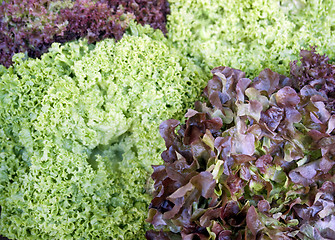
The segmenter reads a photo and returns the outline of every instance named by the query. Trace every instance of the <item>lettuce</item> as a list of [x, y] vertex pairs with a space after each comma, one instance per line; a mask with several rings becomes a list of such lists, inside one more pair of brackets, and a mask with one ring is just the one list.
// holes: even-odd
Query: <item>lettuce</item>
[[335, 46], [334, 23], [335, 5], [333, 0], [320, 1], [286, 0], [282, 1], [272, 0], [241, 0], [235, 1], [223, 0], [170, 0], [171, 13], [168, 17], [168, 37], [184, 54], [192, 57], [199, 65], [203, 66], [210, 77], [210, 69], [219, 66], [228, 66], [242, 70], [252, 77], [256, 77], [259, 71], [265, 68], [269, 68], [282, 74], [288, 74], [289, 62], [297, 58], [300, 49], [313, 45], [319, 46], [319, 51], [326, 54], [331, 58], [335, 57], [333, 50]]
[[58, 42], [63, 43], [84, 37], [88, 39], [90, 43], [98, 41], [107, 38], [113, 38], [119, 41], [128, 27], [131, 19], [136, 19], [137, 22], [143, 25], [148, 24], [155, 29], [161, 29], [165, 34], [166, 30], [166, 15], [169, 11], [168, 1], [164, 0], [156, 1], [134, 0], [128, 1], [112, 0], [67, 0], [63, 1], [55, 0], [31, 0], [27, 1], [15, 0], [1, 1], [0, 8], [0, 63], [8, 67], [12, 64], [12, 58], [15, 53], [23, 52], [30, 57], [34, 58], [39, 57], [46, 52], [53, 42]]
[[16, 54], [13, 59], [15, 64], [8, 69], [2, 68], [0, 74], [0, 203], [1, 207], [0, 230], [1, 234], [13, 239], [137, 239], [144, 234], [148, 226], [144, 221], [150, 197], [147, 193], [146, 182], [149, 176], [149, 166], [160, 162], [159, 155], [164, 145], [158, 134], [158, 126], [161, 121], [171, 117], [180, 118], [183, 111], [193, 101], [200, 96], [204, 75], [200, 68], [184, 57], [168, 43], [161, 32], [132, 24], [128, 33], [119, 43], [109, 38], [94, 45], [88, 44], [86, 40], [68, 43], [62, 46], [55, 44], [39, 59], [24, 60], [24, 54]]
[[[298, 89], [304, 89], [304, 91], [316, 91], [317, 89], [317, 94], [326, 100], [325, 102], [327, 110], [333, 115], [335, 112], [335, 65], [328, 63], [330, 57], [318, 55], [314, 46], [311, 50], [312, 51], [302, 50], [300, 54], [301, 58], [301, 64], [297, 65], [298, 61], [294, 61], [290, 64], [291, 68], [290, 72], [294, 82], [293, 81], [294, 86]], [[330, 124], [334, 124], [332, 119]]]
[[334, 79], [334, 65], [328, 63], [327, 57], [319, 55], [313, 50], [301, 50], [301, 66], [293, 61], [291, 70], [294, 75], [289, 78], [265, 68], [252, 82], [241, 70], [221, 66], [212, 70], [213, 77], [203, 91], [209, 102], [195, 102], [195, 107], [185, 112], [186, 121], [182, 125], [179, 120], [169, 119], [160, 124], [160, 133], [165, 142], [166, 150], [162, 153], [163, 165], [153, 165], [153, 198], [151, 202], [147, 219], [158, 231], [151, 230], [146, 233], [146, 239], [223, 239], [227, 240], [236, 239], [302, 239], [333, 239], [335, 232], [334, 220], [335, 216], [335, 150], [334, 114], [326, 107], [334, 100], [324, 95]]

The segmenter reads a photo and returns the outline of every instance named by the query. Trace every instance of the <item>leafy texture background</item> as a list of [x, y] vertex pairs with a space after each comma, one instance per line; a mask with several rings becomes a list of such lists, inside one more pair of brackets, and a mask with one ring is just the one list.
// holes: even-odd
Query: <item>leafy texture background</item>
[[[297, 59], [300, 48], [315, 45], [320, 46], [317, 50], [334, 59], [334, 2], [330, 0], [305, 2], [300, 0], [278, 1], [271, 0], [241, 1], [196, 0], [170, 1], [171, 14], [168, 18], [166, 39], [161, 33], [133, 25], [130, 20], [135, 18], [140, 23], [150, 23], [152, 27], [164, 30], [165, 21], [160, 14], [160, 9], [168, 12], [165, 1], [147, 11], [144, 3], [137, 6], [131, 1], [121, 9], [112, 9], [108, 3], [116, 3], [120, 1], [77, 1], [84, 4], [74, 5], [72, 1], [42, 1], [45, 5], [37, 5], [31, 0], [31, 9], [20, 5], [22, 1], [11, 1], [18, 3], [16, 8], [1, 8], [11, 14], [1, 20], [0, 53], [5, 56], [3, 64], [10, 66], [12, 52], [26, 52], [13, 56], [14, 65], [10, 68], [0, 67], [0, 204], [2, 208], [0, 223], [0, 233], [15, 239], [93, 239], [98, 237], [108, 239], [141, 239], [148, 226], [144, 222], [150, 199], [146, 193], [151, 190], [147, 182], [150, 164], [160, 164], [159, 156], [165, 143], [158, 135], [158, 126], [162, 121], [172, 117], [181, 120], [182, 115], [194, 100], [198, 99], [206, 81], [211, 78], [210, 69], [222, 65], [243, 70], [251, 80], [266, 67], [283, 74], [289, 71], [289, 61]], [[54, 26], [59, 11], [74, 20], [69, 24]], [[89, 40], [71, 42], [64, 45], [54, 44], [44, 55], [56, 35], [61, 43], [89, 35]], [[94, 45], [89, 43], [111, 36], [119, 40], [129, 25], [128, 35], [118, 43], [108, 39]], [[91, 23], [76, 19], [79, 15], [83, 18], [91, 14], [94, 18]], [[239, 114], [247, 113], [250, 107], [257, 113], [257, 106], [244, 106]], [[104, 22], [109, 11], [115, 17]], [[56, 14], [47, 14], [43, 6]], [[297, 66], [296, 77], [300, 79], [299, 70]], [[33, 60], [26, 56], [41, 58]], [[275, 121], [271, 127], [277, 127]], [[100, 6], [99, 11], [93, 6]], [[82, 15], [74, 14], [83, 11]]]

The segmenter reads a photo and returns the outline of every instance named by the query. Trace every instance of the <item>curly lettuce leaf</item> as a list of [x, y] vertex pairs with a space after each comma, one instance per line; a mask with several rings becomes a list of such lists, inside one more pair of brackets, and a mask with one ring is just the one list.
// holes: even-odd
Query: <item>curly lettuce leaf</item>
[[210, 70], [218, 66], [229, 66], [236, 69], [240, 69], [253, 78], [257, 76], [260, 70], [268, 68], [281, 74], [289, 74], [289, 62], [296, 59], [301, 48], [307, 48], [310, 44], [319, 46], [318, 51], [328, 54], [330, 58], [334, 58], [334, 50], [335, 37], [333, 33], [335, 24], [333, 16], [335, 12], [335, 3], [331, 0], [322, 1], [314, 0], [309, 1], [297, 0], [286, 0], [282, 1], [274, 0], [241, 0], [235, 1], [223, 0], [169, 0], [171, 13], [168, 17], [168, 37], [185, 55], [189, 55], [200, 65], [205, 68], [210, 79]]
[[200, 96], [200, 90], [203, 85], [204, 75], [200, 68], [184, 57], [173, 47], [169, 45], [161, 32], [137, 25], [132, 25], [131, 30], [123, 39], [116, 43], [111, 38], [92, 45], [84, 41], [73, 42], [63, 45], [53, 44], [51, 49], [39, 59], [23, 59], [21, 53], [15, 56], [15, 65], [1, 72], [0, 91], [0, 144], [1, 148], [0, 161], [0, 204], [2, 208], [0, 222], [0, 234], [13, 239], [112, 239], [138, 239], [150, 227], [144, 222], [149, 201], [147, 180], [149, 176], [150, 164], [160, 164], [159, 155], [165, 145], [158, 135], [159, 122], [170, 117], [181, 118], [183, 109], [189, 107], [191, 102]]

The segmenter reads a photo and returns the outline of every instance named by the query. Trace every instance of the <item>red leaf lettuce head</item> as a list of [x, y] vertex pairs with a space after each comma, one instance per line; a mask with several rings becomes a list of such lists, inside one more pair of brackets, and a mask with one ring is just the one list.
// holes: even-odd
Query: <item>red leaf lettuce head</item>
[[[290, 79], [266, 68], [251, 82], [242, 71], [226, 67], [218, 67], [212, 70], [213, 76], [204, 91], [209, 103], [195, 102], [195, 108], [187, 111], [185, 124], [173, 119], [164, 121], [160, 127], [160, 133], [164, 140], [167, 149], [161, 154], [165, 164], [153, 167], [154, 192], [147, 220], [160, 232], [148, 231], [147, 239], [246, 239], [332, 239], [335, 233], [335, 189], [334, 181], [335, 139], [334, 133], [335, 123], [335, 116], [329, 107], [331, 99], [332, 77], [334, 66], [327, 63], [328, 59], [315, 53], [313, 48], [312, 51], [301, 51], [302, 65], [298, 67], [295, 61], [291, 66], [292, 79]], [[315, 87], [314, 81], [322, 79], [322, 87]]]

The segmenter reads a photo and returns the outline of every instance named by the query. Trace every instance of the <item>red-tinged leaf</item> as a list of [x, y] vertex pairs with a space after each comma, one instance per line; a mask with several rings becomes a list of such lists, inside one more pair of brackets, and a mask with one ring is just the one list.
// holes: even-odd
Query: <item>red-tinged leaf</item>
[[230, 137], [217, 137], [214, 141], [214, 145], [218, 152], [221, 152], [222, 158], [225, 159], [226, 159], [226, 156], [230, 153], [232, 145], [232, 138]]
[[325, 105], [323, 102], [319, 101], [316, 102], [314, 102], [314, 104], [318, 109], [317, 116], [318, 114], [318, 120], [319, 118], [322, 123], [327, 123], [330, 117], [331, 117], [330, 113], [326, 110]]
[[204, 198], [208, 198], [212, 197], [214, 193], [215, 181], [212, 174], [206, 171], [205, 171], [193, 177], [190, 181], [197, 190], [198, 188], [198, 190]]
[[326, 133], [331, 134], [335, 128], [335, 115], [332, 115], [328, 122], [328, 127]]
[[250, 84], [251, 82], [251, 80], [247, 78], [242, 78], [237, 82], [236, 87], [236, 99], [241, 102], [244, 102], [245, 98], [245, 91]]
[[[213, 78], [217, 81], [221, 80], [222, 82], [222, 94], [223, 95], [219, 96], [223, 101], [224, 103], [231, 99], [235, 96], [236, 92], [234, 89], [236, 85], [240, 79], [245, 78], [245, 73], [239, 70], [230, 68], [228, 67], [217, 67], [212, 70]], [[209, 97], [210, 99], [210, 94]]]
[[232, 237], [231, 239], [232, 232], [228, 230], [224, 230], [220, 232], [217, 236], [217, 240], [232, 240]]
[[[173, 201], [174, 206], [171, 210], [164, 213], [163, 216], [164, 219], [171, 219], [175, 217], [179, 212], [182, 209], [183, 205], [183, 198], [181, 197], [179, 198], [170, 198], [171, 200], [172, 203]], [[186, 192], [184, 188], [185, 194], [187, 191]]]
[[208, 83], [206, 89], [208, 96], [208, 97], [215, 93], [216, 92], [222, 92], [223, 84], [222, 79], [221, 79], [216, 75], [214, 75], [212, 79], [208, 81]]
[[271, 131], [275, 131], [278, 126], [282, 120], [284, 115], [284, 113], [283, 109], [273, 106], [261, 114], [261, 121], [264, 122]]
[[249, 181], [251, 178], [252, 177], [249, 169], [247, 165], [246, 167], [244, 164], [241, 167], [240, 172], [239, 170], [240, 176], [240, 178], [246, 181]]
[[198, 113], [188, 119], [186, 123], [186, 127], [183, 141], [184, 145], [188, 145], [196, 141], [200, 140], [200, 137], [204, 134], [206, 130], [205, 126], [206, 114], [204, 113]]
[[298, 95], [294, 89], [290, 87], [286, 86], [285, 87], [279, 90], [275, 95], [276, 101], [279, 107], [286, 107], [290, 108], [291, 107], [295, 107], [300, 101], [300, 99]]
[[297, 168], [291, 171], [289, 174], [290, 179], [295, 183], [297, 183], [303, 185], [303, 186], [307, 186], [314, 182], [313, 178], [317, 175], [317, 170], [319, 169], [318, 162], [316, 161], [311, 163], [310, 163]]
[[335, 184], [334, 182], [326, 181], [326, 183], [325, 181], [320, 189], [320, 191], [325, 193], [326, 194], [330, 194], [328, 195], [333, 196], [334, 199], [335, 197]]
[[182, 239], [185, 240], [192, 240], [196, 239], [203, 240], [208, 240], [208, 236], [204, 234], [198, 233], [192, 233], [190, 234], [182, 234]]
[[149, 211], [149, 215], [146, 221], [150, 223], [156, 228], [161, 228], [163, 226], [167, 225], [164, 219], [163, 220], [163, 215], [155, 209], [152, 209], [152, 207]]
[[240, 192], [244, 192], [244, 188], [245, 184], [244, 180], [239, 177], [236, 175], [229, 175], [227, 179], [227, 185], [229, 188], [229, 192], [230, 190], [231, 195], [236, 195], [236, 193]]
[[261, 91], [265, 91], [270, 95], [278, 89], [279, 81], [279, 74], [270, 70], [270, 69], [267, 68], [260, 72], [259, 77], [255, 78], [253, 85], [252, 83], [252, 87]]
[[167, 177], [166, 174], [166, 167], [162, 165], [152, 165], [153, 171], [154, 171], [151, 176], [155, 183], [155, 187], [157, 187], [162, 184], [162, 181]]
[[229, 201], [224, 207], [222, 211], [221, 212], [221, 216], [220, 216], [223, 221], [226, 221], [231, 218], [235, 216], [240, 212], [240, 208], [239, 207], [238, 202], [234, 201]]
[[165, 178], [161, 183], [161, 185], [157, 185], [159, 186], [155, 187], [155, 190], [153, 194], [154, 197], [150, 205], [151, 208], [159, 209], [162, 205], [166, 204], [163, 202], [167, 200], [165, 199], [179, 188], [181, 187], [181, 184], [177, 182], [176, 182], [169, 178]]
[[254, 206], [251, 206], [248, 211], [247, 213], [246, 220], [248, 229], [251, 231], [254, 236], [256, 236], [258, 232], [259, 232], [264, 229], [264, 225], [260, 220], [257, 212]]
[[159, 129], [160, 134], [165, 141], [165, 144], [168, 149], [173, 143], [176, 136], [175, 131], [176, 127], [179, 126], [180, 122], [176, 120], [172, 119], [170, 119], [165, 121], [160, 124]]
[[164, 162], [168, 163], [172, 163], [176, 161], [177, 160], [177, 156], [175, 148], [172, 146], [171, 146], [161, 154], [161, 156], [164, 161]]
[[302, 116], [299, 111], [293, 108], [289, 107], [285, 108], [285, 110], [286, 120], [290, 123], [297, 123], [301, 121], [302, 117]]
[[322, 219], [318, 220], [315, 225], [316, 225], [315, 228], [316, 229], [318, 230], [319, 238], [317, 238], [316, 233], [315, 235], [315, 239], [327, 239], [325, 240], [332, 239], [333, 239], [335, 235], [335, 223], [334, 225], [335, 219], [335, 214], [334, 214]]
[[295, 199], [289, 204], [289, 208], [284, 214], [284, 215], [288, 215], [291, 211], [291, 210], [295, 205], [303, 203], [302, 202], [302, 201], [300, 197], [299, 197]]
[[258, 101], [254, 100], [250, 100], [249, 103], [249, 113], [248, 115], [252, 117], [253, 117], [258, 123], [261, 117], [261, 113], [263, 109], [263, 104]]
[[215, 220], [219, 218], [220, 217], [222, 208], [217, 208], [213, 209], [208, 209], [200, 218], [200, 226], [205, 227], [210, 227], [212, 219], [213, 220]]
[[200, 112], [190, 109], [189, 108], [186, 114], [185, 113], [185, 118], [190, 118], [194, 116]]
[[268, 201], [266, 200], [261, 200], [259, 201], [257, 206], [259, 211], [262, 212], [268, 212], [271, 208], [271, 207]]
[[335, 161], [333, 161], [326, 157], [323, 157], [320, 162], [319, 166], [321, 171], [325, 174], [326, 174], [332, 169], [335, 164]]
[[245, 154], [233, 154], [230, 156], [232, 156], [237, 164], [241, 164], [247, 162], [253, 161], [256, 160], [256, 157]]
[[190, 179], [192, 177], [196, 174], [196, 170], [198, 167], [197, 162], [195, 161], [190, 165], [187, 163], [185, 158], [181, 157], [179, 160], [167, 166], [166, 165], [166, 170], [165, 175], [171, 179], [181, 184], [181, 185], [185, 185]]
[[326, 100], [327, 98], [327, 96], [321, 92], [318, 91], [313, 87], [309, 85], [306, 85], [300, 89], [300, 92], [301, 96], [305, 97], [309, 97], [307, 98], [309, 99], [314, 96], [319, 96], [323, 98], [323, 100]]
[[257, 159], [255, 163], [256, 167], [260, 170], [261, 173], [265, 174], [266, 170], [270, 165], [271, 167], [272, 159], [271, 155], [267, 155], [269, 154], [265, 155], [264, 155]]
[[162, 231], [162, 230], [158, 232], [153, 230], [150, 230], [146, 232], [145, 236], [147, 240], [181, 240], [181, 236], [180, 238], [177, 234], [174, 234], [167, 232]]
[[[220, 232], [223, 231], [224, 231], [224, 227], [217, 221], [214, 221], [213, 223], [213, 227], [212, 225], [211, 230], [214, 234], [219, 235]], [[221, 215], [221, 211], [222, 211], [221, 209], [220, 213]]]
[[290, 78], [286, 76], [280, 74], [279, 79], [280, 77], [279, 84], [279, 88], [282, 88], [286, 86], [293, 86], [294, 84], [293, 85], [293, 80]]
[[205, 161], [211, 157], [213, 153], [210, 148], [205, 143], [200, 140], [197, 141], [194, 141], [191, 145], [192, 154], [195, 160], [196, 159], [199, 163], [201, 165], [205, 165], [208, 163]]
[[204, 122], [206, 129], [211, 130], [209, 131], [213, 134], [216, 133], [220, 130], [223, 125], [223, 122], [221, 118], [215, 118], [207, 120]]
[[218, 91], [215, 91], [217, 92], [213, 92], [209, 97], [209, 100], [211, 104], [222, 111], [223, 110], [223, 106], [221, 106], [229, 100], [229, 99], [228, 95]]
[[245, 134], [238, 134], [237, 137], [233, 143], [234, 144], [232, 150], [232, 152], [239, 154], [249, 155], [251, 156], [254, 154], [255, 150], [255, 137], [253, 134], [249, 133]]
[[315, 141], [316, 142], [325, 137], [327, 137], [327, 134], [321, 132], [317, 130], [313, 130], [315, 129], [311, 130], [308, 132], [308, 136], [312, 137], [313, 141]]
[[179, 188], [172, 194], [166, 199], [168, 199], [172, 201], [176, 200], [174, 199], [179, 199], [185, 197], [186, 194], [194, 189], [194, 187], [192, 183], [190, 182], [185, 185]]
[[329, 136], [323, 138], [319, 140], [317, 144], [320, 148], [323, 156], [326, 156], [324, 155], [329, 154], [333, 156], [335, 155], [335, 136], [331, 135], [332, 136], [327, 137]]

